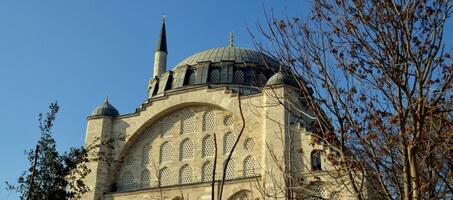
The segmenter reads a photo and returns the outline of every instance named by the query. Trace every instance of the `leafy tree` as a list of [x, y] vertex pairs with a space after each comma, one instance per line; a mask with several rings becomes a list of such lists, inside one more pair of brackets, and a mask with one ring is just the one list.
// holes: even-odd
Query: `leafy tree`
[[[338, 151], [340, 158], [328, 157], [338, 170], [350, 176], [347, 189], [358, 199], [366, 198], [365, 190], [370, 189], [379, 192], [379, 196], [384, 199], [438, 199], [451, 198], [453, 194], [452, 180], [453, 108], [453, 66], [451, 57], [444, 47], [444, 27], [452, 11], [452, 2], [447, 0], [382, 1], [378, 0], [314, 0], [310, 18], [286, 17], [279, 19], [269, 12], [266, 23], [258, 25], [267, 42], [266, 46], [255, 38], [256, 44], [259, 49], [274, 55], [286, 66], [282, 72], [294, 78], [306, 105], [317, 118], [312, 127], [320, 136], [316, 142], [326, 144]], [[366, 185], [354, 178], [354, 173], [364, 171], [371, 181]]]
[[[55, 102], [49, 106], [50, 111], [44, 116], [41, 112], [39, 115], [39, 127], [41, 134], [37, 146], [36, 151], [30, 150], [26, 152], [31, 166], [19, 177], [17, 185], [11, 185], [7, 183], [9, 190], [14, 190], [21, 194], [21, 199], [76, 199], [81, 197], [81, 195], [90, 189], [85, 185], [82, 180], [90, 171], [85, 164], [88, 160], [88, 152], [84, 147], [76, 148], [72, 148], [62, 154], [56, 150], [56, 142], [52, 135], [52, 130], [57, 113], [59, 110], [59, 105]], [[33, 166], [36, 160], [36, 167]]]

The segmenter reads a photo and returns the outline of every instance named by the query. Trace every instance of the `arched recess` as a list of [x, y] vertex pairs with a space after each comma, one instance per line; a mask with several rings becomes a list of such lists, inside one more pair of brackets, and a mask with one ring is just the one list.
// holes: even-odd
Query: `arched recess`
[[[135, 134], [133, 134], [119, 154], [120, 154], [120, 159], [132, 155], [138, 156], [137, 169], [143, 170], [146, 167], [152, 167], [156, 164], [159, 168], [167, 166], [169, 162], [172, 165], [178, 161], [179, 155], [184, 155], [178, 152], [185, 149], [190, 149], [187, 154], [189, 159], [195, 156], [193, 151], [195, 147], [194, 138], [192, 138], [199, 134], [191, 134], [187, 135], [175, 134], [170, 138], [162, 137], [158, 134], [150, 133], [152, 129], [156, 131], [161, 130], [153, 124], [159, 124], [161, 120], [170, 115], [179, 116], [183, 116], [178, 114], [179, 112], [183, 112], [187, 109], [192, 109], [196, 111], [197, 115], [201, 117], [207, 110], [213, 110], [220, 115], [229, 116], [236, 116], [233, 112], [228, 111], [218, 106], [204, 103], [199, 103], [197, 104], [190, 104], [176, 105], [175, 108], [165, 110], [163, 114], [158, 114], [159, 118], [155, 117], [151, 117]], [[169, 160], [160, 158], [162, 150], [162, 145], [167, 142], [171, 145], [171, 153], [173, 161], [166, 161]], [[193, 148], [179, 148], [192, 145], [181, 145], [181, 143], [176, 143], [172, 140], [176, 137], [191, 138], [187, 144], [192, 144]], [[112, 165], [115, 178], [118, 182], [119, 175], [118, 171], [122, 171], [124, 164]], [[201, 124], [197, 124], [197, 130], [201, 132]], [[177, 168], [172, 168], [172, 173], [178, 173]], [[150, 140], [150, 143], [146, 143], [145, 139]], [[147, 151], [151, 152], [150, 155], [146, 155]], [[152, 181], [156, 181], [157, 175], [156, 176]], [[198, 120], [197, 123], [201, 123], [202, 120]], [[182, 160], [186, 160], [185, 155], [182, 159]], [[134, 153], [138, 148], [139, 152]], [[151, 147], [155, 150], [150, 151]], [[235, 119], [239, 119], [239, 117], [234, 117]], [[149, 147], [145, 147], [144, 145], [149, 145]], [[202, 148], [197, 146], [196, 148]]]
[[252, 200], [252, 192], [248, 190], [240, 190], [229, 197], [228, 200]]

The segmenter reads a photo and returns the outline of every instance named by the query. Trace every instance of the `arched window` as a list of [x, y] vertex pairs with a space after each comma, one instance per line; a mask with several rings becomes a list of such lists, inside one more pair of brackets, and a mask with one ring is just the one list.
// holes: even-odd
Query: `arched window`
[[245, 158], [244, 163], [244, 176], [246, 177], [250, 177], [255, 175], [256, 163], [256, 161], [254, 157], [253, 156], [249, 156]]
[[191, 139], [187, 138], [182, 141], [180, 147], [180, 160], [183, 160], [192, 159], [194, 154], [193, 151], [193, 143]]
[[193, 182], [192, 175], [192, 168], [188, 165], [183, 165], [185, 166], [181, 167], [180, 172], [179, 183], [182, 184], [188, 184]]
[[236, 138], [235, 134], [230, 132], [229, 131], [226, 135], [225, 133], [224, 140], [224, 154], [229, 154], [231, 151], [235, 142]]
[[160, 170], [159, 175], [159, 185], [162, 186], [167, 186], [173, 184], [172, 178], [171, 171], [169, 168], [165, 167], [164, 168]]
[[234, 119], [232, 115], [226, 115], [224, 118], [224, 125], [227, 126], [233, 126], [234, 122]]
[[124, 161], [124, 163], [126, 166], [130, 166], [134, 165], [134, 164], [136, 160], [133, 154], [132, 153], [134, 152], [130, 152], [126, 157]]
[[[225, 171], [226, 175], [225, 176], [226, 180], [230, 180], [235, 178], [236, 176], [236, 164], [234, 160], [232, 159], [228, 162], [228, 166], [226, 166], [226, 173]], [[224, 165], [225, 167], [226, 163], [225, 161]]]
[[208, 161], [204, 163], [202, 167], [202, 181], [204, 182], [208, 182], [212, 180], [213, 172], [213, 167], [214, 167], [212, 162]]
[[232, 200], [252, 200], [252, 196], [250, 191], [246, 190], [241, 190], [243, 191], [240, 191], [234, 194], [229, 198], [227, 199]]
[[216, 69], [215, 69], [211, 71], [210, 82], [213, 83], [219, 83], [221, 82], [221, 78], [220, 71]]
[[193, 70], [190, 75], [189, 77], [188, 84], [190, 85], [197, 84], [198, 82], [197, 78], [198, 74], [197, 76], [197, 71], [195, 70]]
[[253, 138], [247, 138], [244, 143], [244, 148], [248, 151], [252, 151], [254, 147], [255, 143], [255, 142]]
[[173, 156], [173, 152], [171, 144], [169, 142], [165, 142], [161, 145], [160, 150], [160, 163], [162, 163], [167, 162], [172, 160]]
[[260, 73], [257, 79], [257, 84], [262, 85], [264, 85], [267, 81], [267, 79], [265, 75], [261, 73]]
[[326, 193], [324, 187], [320, 184], [318, 183], [313, 184], [311, 187], [310, 187], [312, 195], [311, 193], [311, 199], [314, 200], [319, 200], [326, 199]]
[[205, 137], [204, 137], [202, 141], [202, 158], [212, 156], [214, 156], [215, 152], [215, 147], [214, 140], [213, 136], [209, 135]]
[[214, 129], [215, 117], [215, 112], [211, 110], [212, 111], [208, 111], [203, 114], [202, 129], [202, 131], [210, 131]]
[[236, 70], [238, 71], [235, 71], [233, 78], [234, 83], [240, 83], [240, 84], [244, 83], [244, 73], [240, 70]]
[[134, 177], [132, 173], [130, 172], [125, 172], [122, 176], [121, 181], [119, 187], [119, 191], [124, 191], [131, 190], [135, 188], [134, 179]]
[[142, 172], [141, 181], [141, 187], [144, 188], [149, 187], [150, 185], [150, 174], [149, 170], [146, 170], [146, 169]]
[[195, 116], [194, 112], [187, 110], [182, 113], [182, 133], [180, 134], [183, 134], [195, 132]]
[[175, 131], [175, 121], [173, 117], [174, 116], [168, 116], [164, 118], [161, 123], [162, 129], [162, 133], [161, 133], [163, 137], [171, 137]]
[[143, 147], [142, 156], [142, 165], [146, 166], [147, 165], [151, 163], [151, 147], [150, 145], [146, 145]]
[[340, 200], [341, 199], [340, 196], [340, 192], [336, 191], [337, 192], [333, 192], [330, 194], [330, 198], [328, 199], [333, 200]]
[[321, 167], [321, 151], [319, 150], [313, 150], [311, 154], [311, 165], [312, 171], [317, 171], [322, 170]]

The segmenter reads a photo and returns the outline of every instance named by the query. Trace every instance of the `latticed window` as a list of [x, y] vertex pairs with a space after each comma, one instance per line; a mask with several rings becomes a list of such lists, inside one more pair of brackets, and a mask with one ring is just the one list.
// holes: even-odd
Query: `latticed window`
[[180, 149], [180, 160], [192, 159], [194, 155], [193, 144], [192, 140], [187, 138], [181, 142]]
[[245, 140], [244, 144], [244, 148], [249, 151], [252, 151], [254, 147], [255, 143], [254, 139], [253, 138], [249, 138]]
[[142, 156], [142, 163], [143, 165], [147, 165], [151, 163], [151, 147], [150, 145], [146, 145], [143, 147]]
[[212, 180], [213, 172], [213, 167], [214, 167], [212, 162], [208, 161], [204, 163], [202, 167], [202, 181], [204, 182], [208, 182]]
[[267, 79], [265, 75], [261, 73], [260, 73], [257, 79], [257, 84], [262, 85], [266, 83]]
[[169, 168], [165, 167], [164, 168], [160, 170], [159, 175], [159, 182], [160, 186], [167, 186], [173, 184], [172, 178], [171, 171]]
[[241, 70], [237, 70], [234, 74], [233, 79], [234, 83], [244, 83], [244, 74]]
[[119, 190], [121, 191], [130, 190], [135, 188], [134, 179], [134, 177], [132, 173], [130, 172], [125, 172], [122, 176], [120, 184], [120, 186]]
[[191, 111], [187, 110], [182, 113], [182, 134], [189, 133], [191, 133], [195, 131], [195, 114]]
[[150, 175], [150, 174], [149, 170], [145, 170], [142, 172], [141, 181], [141, 186], [142, 188], [149, 187], [150, 185], [151, 180]]
[[311, 157], [311, 165], [312, 171], [315, 171], [322, 170], [321, 167], [321, 154], [320, 150], [314, 150], [313, 152], [312, 150]]
[[209, 135], [205, 137], [204, 137], [202, 141], [202, 157], [214, 156], [215, 152], [214, 136]]
[[312, 188], [312, 192], [313, 194], [311, 198], [313, 200], [321, 200], [326, 198], [325, 190], [324, 190], [323, 186], [319, 184], [316, 184], [311, 187]]
[[185, 165], [181, 168], [180, 172], [180, 176], [179, 180], [180, 184], [188, 184], [193, 182], [192, 169], [189, 165]]
[[224, 121], [223, 121], [225, 126], [232, 126], [234, 124], [234, 120], [233, 116], [229, 115], [228, 115], [224, 117]]
[[197, 76], [197, 71], [195, 70], [193, 70], [189, 77], [188, 84], [190, 85], [197, 84], [198, 80], [197, 81], [198, 77], [197, 79], [198, 74]]
[[167, 162], [172, 160], [173, 156], [173, 152], [171, 144], [168, 142], [166, 142], [162, 144], [160, 150], [160, 163], [162, 163]]
[[330, 198], [328, 199], [333, 200], [340, 200], [341, 198], [340, 199], [340, 194], [337, 190], [337, 192], [333, 192], [330, 194]]
[[215, 119], [215, 112], [211, 110], [212, 111], [208, 111], [203, 114], [202, 129], [202, 131], [210, 131], [214, 129]]
[[256, 161], [254, 157], [252, 156], [248, 156], [244, 161], [244, 176], [249, 177], [254, 176], [255, 174], [256, 165]]
[[239, 200], [252, 200], [252, 198], [250, 194], [248, 193], [243, 193], [239, 198]]
[[132, 153], [132, 152], [126, 156], [124, 163], [127, 167], [128, 166], [134, 165], [136, 160], [133, 154]]
[[215, 69], [216, 70], [212, 70], [210, 78], [210, 82], [213, 83], [220, 83], [221, 81], [221, 75], [219, 70]]
[[230, 132], [229, 131], [226, 135], [225, 133], [224, 140], [224, 154], [229, 154], [231, 151], [235, 142], [236, 138], [235, 134]]
[[161, 123], [162, 129], [162, 136], [165, 137], [171, 137], [175, 131], [175, 121], [173, 117], [174, 116], [166, 116], [162, 121], [162, 125]]
[[[228, 162], [228, 166], [226, 168], [226, 172], [225, 170], [226, 175], [225, 176], [226, 180], [230, 180], [235, 178], [236, 176], [235, 171], [236, 173], [236, 164], [234, 160], [232, 159]], [[225, 161], [225, 163], [224, 166], [226, 163]]]

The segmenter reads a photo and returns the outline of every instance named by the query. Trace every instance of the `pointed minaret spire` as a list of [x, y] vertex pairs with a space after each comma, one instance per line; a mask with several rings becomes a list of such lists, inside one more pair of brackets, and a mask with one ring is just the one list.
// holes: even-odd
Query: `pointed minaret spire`
[[157, 43], [155, 52], [154, 69], [154, 77], [159, 77], [166, 72], [166, 68], [167, 54], [168, 54], [167, 49], [166, 37], [165, 20], [165, 16], [163, 16], [162, 22], [162, 26], [159, 38]]
[[229, 43], [229, 47], [234, 47], [234, 39], [233, 32], [230, 32], [230, 38]]

